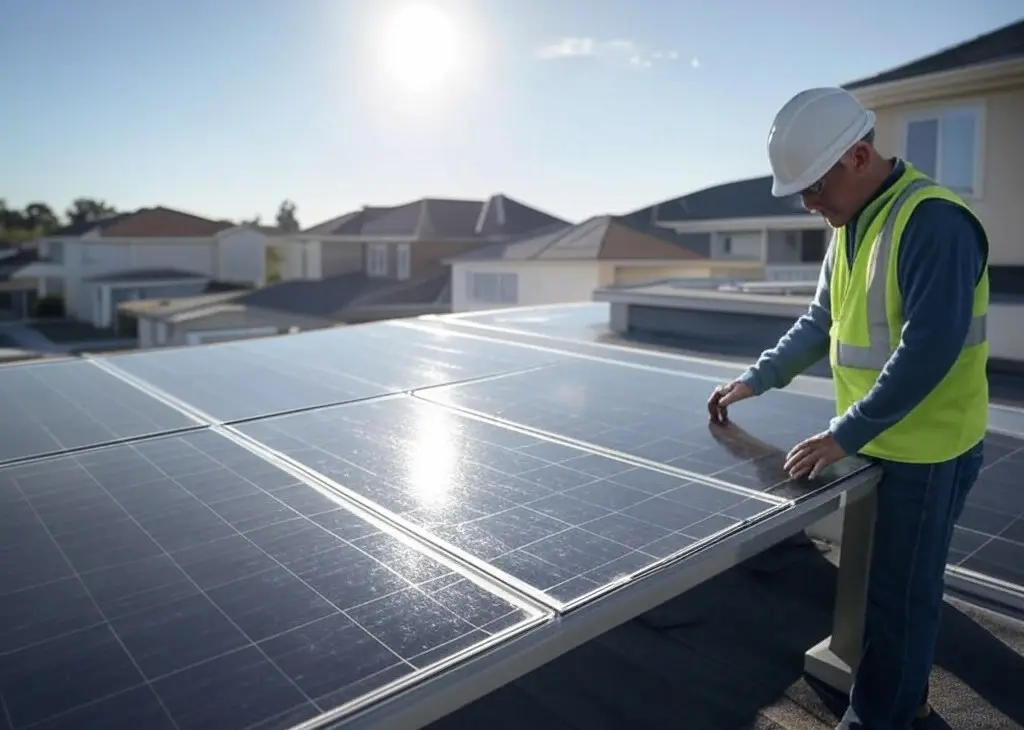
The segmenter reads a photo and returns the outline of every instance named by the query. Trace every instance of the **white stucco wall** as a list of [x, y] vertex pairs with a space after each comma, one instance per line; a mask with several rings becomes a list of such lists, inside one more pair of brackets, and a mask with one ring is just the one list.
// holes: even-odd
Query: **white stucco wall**
[[263, 281], [265, 265], [266, 247], [271, 240], [266, 234], [254, 229], [239, 229], [224, 233], [216, 239], [216, 278], [221, 281], [239, 284], [255, 285]]
[[[520, 306], [589, 301], [594, 290], [602, 284], [602, 265], [597, 262], [544, 262], [469, 262], [452, 264], [452, 312]], [[480, 273], [513, 275], [516, 280], [516, 301], [485, 301], [474, 298], [469, 290], [471, 277]]]

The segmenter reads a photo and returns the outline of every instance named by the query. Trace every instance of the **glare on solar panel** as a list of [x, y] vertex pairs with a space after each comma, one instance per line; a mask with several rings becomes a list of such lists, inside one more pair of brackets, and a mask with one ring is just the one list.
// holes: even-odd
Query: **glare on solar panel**
[[251, 422], [238, 427], [239, 432], [265, 445], [479, 561], [502, 570], [557, 607], [608, 588], [616, 579], [647, 568], [706, 537], [734, 528], [774, 507], [779, 503], [739, 490], [731, 491], [593, 453], [466, 416], [406, 395]]

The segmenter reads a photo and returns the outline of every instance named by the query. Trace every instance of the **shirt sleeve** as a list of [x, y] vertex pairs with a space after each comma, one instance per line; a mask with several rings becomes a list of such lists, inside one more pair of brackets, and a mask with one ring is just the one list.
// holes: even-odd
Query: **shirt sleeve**
[[973, 217], [959, 206], [944, 200], [932, 199], [921, 202], [913, 212], [901, 237], [897, 265], [905, 325], [899, 343], [870, 391], [831, 424], [830, 429], [836, 440], [846, 453], [856, 453], [869, 442], [902, 419], [936, 387], [950, 370], [961, 352], [973, 317], [974, 294], [987, 258], [987, 241]]
[[810, 304], [807, 312], [798, 318], [786, 333], [779, 340], [775, 347], [763, 352], [755, 364], [740, 377], [740, 381], [746, 384], [758, 395], [768, 390], [787, 386], [795, 376], [803, 372], [827, 355], [829, 346], [829, 336], [832, 322], [831, 313], [830, 284], [835, 245], [832, 240], [824, 258], [814, 298]]

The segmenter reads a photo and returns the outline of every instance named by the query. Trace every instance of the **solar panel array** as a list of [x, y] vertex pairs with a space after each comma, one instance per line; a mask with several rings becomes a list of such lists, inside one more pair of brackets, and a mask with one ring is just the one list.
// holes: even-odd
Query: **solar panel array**
[[793, 484], [779, 471], [785, 448], [820, 428], [831, 409], [816, 399], [774, 393], [751, 403], [740, 420], [752, 429], [709, 429], [702, 408], [713, 372], [653, 366], [649, 355], [587, 350], [583, 342], [556, 348], [524, 340], [456, 336], [442, 328], [385, 323], [326, 332], [0, 369], [0, 616], [0, 728], [283, 729], [331, 711], [338, 718], [526, 633], [570, 609], [590, 606], [626, 579], [736, 532], [829, 487], [864, 464], [851, 459], [814, 484]]

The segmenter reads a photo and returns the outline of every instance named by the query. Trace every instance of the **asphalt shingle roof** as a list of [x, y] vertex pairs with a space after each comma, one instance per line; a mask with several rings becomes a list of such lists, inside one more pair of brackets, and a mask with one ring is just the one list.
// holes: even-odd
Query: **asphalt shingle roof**
[[72, 224], [56, 230], [49, 234], [52, 237], [80, 237], [95, 231], [103, 238], [174, 238], [209, 237], [236, 225], [228, 221], [217, 221], [159, 206], [152, 208], [143, 208], [133, 212], [122, 213], [95, 221]]
[[843, 84], [844, 89], [851, 90], [962, 68], [1018, 58], [1024, 58], [1024, 19], [929, 55], [877, 74]]
[[719, 184], [627, 214], [629, 219], [654, 219], [657, 223], [767, 217], [811, 215], [804, 209], [798, 196], [775, 198], [771, 193], [771, 175]]
[[649, 227], [645, 230], [633, 225], [626, 219], [608, 215], [594, 217], [576, 225], [552, 225], [537, 234], [523, 237], [506, 243], [498, 243], [454, 257], [454, 261], [508, 260], [513, 261], [540, 260], [585, 261], [608, 260], [682, 260], [699, 258], [707, 254], [686, 248], [676, 236], [666, 231], [658, 231]]
[[470, 239], [523, 234], [553, 223], [566, 222], [501, 194], [485, 200], [467, 200], [427, 198], [391, 207], [369, 207], [342, 215], [301, 231], [307, 235], [381, 236], [426, 239], [447, 238]]
[[352, 272], [317, 280], [296, 280], [276, 283], [258, 289], [203, 295], [164, 301], [152, 304], [134, 303], [129, 308], [145, 316], [167, 319], [202, 310], [237, 313], [247, 309], [267, 317], [271, 313], [287, 314], [322, 320], [336, 320], [347, 308], [364, 306], [421, 305], [444, 304], [450, 302], [449, 276], [447, 272], [399, 282], [389, 279], [370, 278], [361, 272]]

